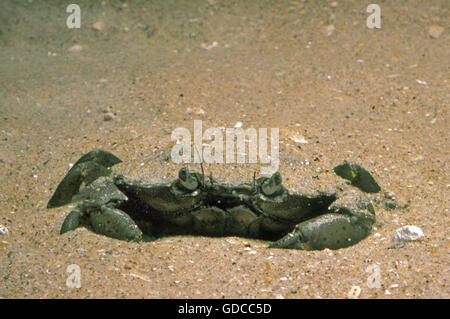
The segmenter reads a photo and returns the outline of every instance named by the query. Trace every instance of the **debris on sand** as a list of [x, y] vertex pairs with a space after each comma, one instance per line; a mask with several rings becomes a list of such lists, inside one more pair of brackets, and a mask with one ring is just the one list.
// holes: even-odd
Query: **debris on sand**
[[0, 235], [6, 236], [6, 234], [7, 236], [9, 232], [7, 228], [7, 227], [1, 224], [0, 225]]
[[204, 43], [201, 44], [201, 46], [203, 49], [210, 50], [214, 48], [218, 47], [219, 43], [218, 45], [218, 42], [214, 41], [211, 45], [208, 45]]
[[103, 30], [104, 26], [104, 22], [103, 21], [99, 21], [95, 23], [94, 23], [92, 27], [96, 30], [99, 31]]
[[325, 35], [328, 37], [332, 35], [335, 30], [335, 26], [333, 24], [325, 26], [324, 31]]
[[68, 52], [79, 52], [83, 50], [81, 49], [83, 49], [81, 45], [78, 44], [76, 45], [71, 46], [68, 50]]
[[423, 239], [424, 238], [424, 234], [420, 228], [416, 226], [410, 225], [397, 229], [394, 235], [394, 241], [397, 243], [401, 242], [414, 241], [418, 241]]
[[353, 299], [357, 299], [361, 292], [361, 288], [358, 286], [352, 286], [350, 290], [347, 295], [348, 298]]
[[437, 25], [433, 25], [429, 27], [429, 33], [430, 37], [435, 38], [439, 38], [442, 34], [444, 30], [445, 29], [441, 26]]

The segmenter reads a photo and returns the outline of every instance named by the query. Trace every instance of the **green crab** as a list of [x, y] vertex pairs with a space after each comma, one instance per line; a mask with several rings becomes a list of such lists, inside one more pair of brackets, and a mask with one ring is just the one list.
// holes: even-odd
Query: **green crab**
[[152, 184], [130, 179], [114, 172], [109, 168], [122, 161], [114, 155], [104, 150], [94, 150], [81, 157], [72, 167], [56, 189], [48, 204], [48, 208], [57, 207], [76, 202], [76, 206], [65, 219], [61, 228], [61, 234], [83, 226], [103, 235], [118, 239], [132, 241], [151, 240], [162, 236], [190, 234], [210, 236], [239, 236], [273, 241], [269, 247], [278, 248], [292, 248], [305, 250], [336, 249], [350, 246], [364, 239], [370, 232], [375, 220], [375, 212], [372, 203], [364, 194], [380, 192], [380, 188], [370, 173], [359, 165], [346, 162], [334, 168], [334, 172], [341, 177], [348, 180], [352, 186], [349, 190], [339, 192], [317, 191], [311, 194], [304, 194], [287, 189], [283, 186], [281, 173], [277, 172], [270, 177], [253, 178], [253, 181], [232, 185], [217, 182], [211, 175], [206, 178], [204, 173], [193, 172], [181, 167], [176, 179], [169, 183]]

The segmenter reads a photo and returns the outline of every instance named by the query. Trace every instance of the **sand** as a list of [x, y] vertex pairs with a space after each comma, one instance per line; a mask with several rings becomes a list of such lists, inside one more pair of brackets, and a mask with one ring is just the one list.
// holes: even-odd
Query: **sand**
[[[51, 1], [6, 1], [0, 3], [0, 175], [3, 181], [0, 194], [0, 222], [9, 232], [0, 236], [0, 298], [426, 298], [449, 298], [449, 291], [449, 64], [448, 1], [421, 1], [381, 2], [381, 29], [366, 27], [366, 3], [359, 1], [139, 1], [105, 2], [77, 1], [81, 9], [81, 29], [68, 29], [66, 7]], [[314, 172], [329, 170], [346, 159], [371, 171], [385, 192], [391, 193], [408, 208], [401, 210], [376, 209], [377, 223], [371, 235], [353, 247], [337, 250], [310, 251], [267, 249], [268, 242], [235, 237], [170, 236], [153, 242], [131, 243], [104, 237], [82, 228], [59, 236], [60, 227], [71, 206], [47, 210], [48, 199], [68, 169], [83, 154], [98, 147], [112, 152], [125, 161], [114, 169], [128, 176], [164, 181], [173, 179], [181, 165], [171, 161], [171, 132], [178, 127], [193, 130], [194, 120], [202, 120], [203, 127], [233, 127], [241, 121], [243, 128], [280, 128], [279, 169], [289, 187], [307, 186]], [[204, 164], [217, 180], [231, 182], [252, 180], [254, 170], [259, 174], [260, 164]], [[426, 237], [421, 241], [407, 243], [403, 248], [389, 249], [396, 229], [406, 225], [420, 226]], [[71, 288], [71, 264], [80, 270], [80, 288]], [[187, 166], [199, 171], [198, 163]]]

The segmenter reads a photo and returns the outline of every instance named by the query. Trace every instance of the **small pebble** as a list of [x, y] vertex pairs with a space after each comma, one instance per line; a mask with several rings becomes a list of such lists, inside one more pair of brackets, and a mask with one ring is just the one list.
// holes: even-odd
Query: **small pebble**
[[114, 115], [113, 114], [108, 112], [108, 114], [107, 112], [104, 116], [104, 121], [109, 121], [113, 119], [114, 117]]
[[205, 113], [205, 112], [202, 108], [196, 107], [192, 108], [188, 107], [186, 110], [186, 113], [189, 114], [204, 115]]
[[93, 24], [93, 28], [98, 31], [101, 31], [104, 27], [104, 23], [103, 21], [99, 21]]
[[204, 43], [201, 44], [201, 46], [203, 49], [210, 50], [214, 48], [218, 47], [218, 42], [214, 41], [211, 45], [208, 45]]
[[433, 25], [429, 27], [429, 33], [430, 37], [435, 38], [439, 38], [442, 34], [444, 30], [445, 29], [441, 26], [437, 25]]
[[394, 238], [395, 242], [418, 241], [424, 239], [424, 235], [422, 231], [419, 227], [415, 226], [408, 225], [400, 228], [395, 231]]
[[418, 156], [413, 159], [412, 160], [412, 161], [417, 162], [423, 161], [425, 158], [423, 155], [420, 155]]
[[349, 297], [347, 298], [355, 299], [359, 296], [361, 292], [361, 288], [358, 286], [352, 286], [350, 290], [347, 295]]
[[324, 31], [326, 36], [328, 37], [332, 35], [335, 30], [335, 26], [331, 24], [332, 25], [329, 25], [325, 26]]
[[0, 225], [0, 235], [6, 236], [6, 234], [7, 236], [9, 232], [7, 228], [7, 227], [1, 224]]
[[426, 81], [422, 81], [418, 79], [416, 79], [416, 81], [418, 84], [426, 86], [427, 84], [427, 82]]
[[307, 144], [308, 142], [305, 138], [304, 136], [296, 134], [295, 134], [290, 137], [295, 143], [302, 144]]
[[79, 52], [83, 49], [82, 46], [77, 44], [77, 45], [72, 46], [67, 50], [70, 52]]
[[235, 128], [242, 128], [243, 124], [242, 122], [237, 122], [234, 127]]

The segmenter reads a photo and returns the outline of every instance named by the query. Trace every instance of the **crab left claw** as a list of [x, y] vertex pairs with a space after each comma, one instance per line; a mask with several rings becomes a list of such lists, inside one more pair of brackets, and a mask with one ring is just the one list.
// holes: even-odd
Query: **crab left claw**
[[69, 171], [58, 186], [48, 203], [47, 208], [53, 208], [62, 206], [67, 204], [73, 202], [73, 198], [79, 191], [82, 184], [88, 185], [101, 176], [108, 176], [112, 173], [108, 168], [118, 163], [122, 162], [118, 157], [104, 150], [95, 150], [86, 154], [79, 159]]

